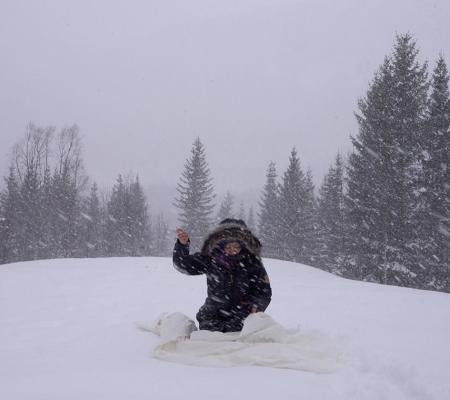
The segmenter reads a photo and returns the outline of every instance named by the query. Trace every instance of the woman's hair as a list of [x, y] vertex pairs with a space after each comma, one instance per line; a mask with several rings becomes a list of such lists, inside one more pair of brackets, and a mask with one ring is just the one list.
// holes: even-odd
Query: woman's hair
[[257, 237], [252, 233], [243, 220], [239, 219], [227, 218], [219, 223], [215, 230], [210, 233], [206, 238], [201, 249], [201, 254], [205, 256], [211, 254], [212, 250], [217, 247], [218, 243], [224, 241], [240, 242], [242, 248], [247, 250], [251, 253], [260, 258], [261, 248], [261, 244]]

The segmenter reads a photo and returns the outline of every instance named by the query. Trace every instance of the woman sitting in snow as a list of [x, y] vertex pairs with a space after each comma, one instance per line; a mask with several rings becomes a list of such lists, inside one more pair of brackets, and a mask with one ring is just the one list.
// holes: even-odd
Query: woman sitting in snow
[[204, 304], [197, 314], [200, 329], [214, 331], [227, 332], [240, 331], [243, 325], [243, 321], [249, 314], [264, 311], [270, 303], [272, 294], [269, 279], [260, 257], [261, 244], [242, 220], [226, 219], [219, 224], [218, 228], [211, 233], [205, 240], [200, 253], [189, 255], [189, 236], [187, 232], [181, 229], [177, 230], [177, 240], [175, 244], [173, 255], [173, 261], [175, 268], [181, 272], [191, 275], [206, 274], [207, 278], [208, 295]]

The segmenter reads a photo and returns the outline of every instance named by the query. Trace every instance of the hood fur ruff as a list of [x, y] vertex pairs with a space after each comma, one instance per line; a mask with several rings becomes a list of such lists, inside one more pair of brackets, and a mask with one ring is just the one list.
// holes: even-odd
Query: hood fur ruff
[[243, 244], [247, 250], [259, 258], [261, 253], [261, 243], [248, 228], [239, 224], [231, 223], [226, 223], [218, 226], [205, 240], [201, 250], [201, 254], [206, 256], [211, 254], [212, 250], [217, 247], [218, 243], [224, 240], [236, 240]]

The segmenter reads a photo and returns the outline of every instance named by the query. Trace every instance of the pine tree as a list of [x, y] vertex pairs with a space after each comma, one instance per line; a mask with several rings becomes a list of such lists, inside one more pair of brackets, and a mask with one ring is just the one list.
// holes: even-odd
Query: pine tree
[[214, 209], [214, 189], [212, 184], [212, 180], [206, 159], [204, 147], [199, 138], [197, 138], [193, 145], [190, 158], [186, 160], [185, 167], [177, 187], [178, 196], [175, 200], [174, 204], [179, 210], [178, 219], [182, 227], [189, 232], [192, 249], [199, 249], [202, 240], [206, 235], [211, 226], [212, 220], [211, 216]]
[[233, 210], [234, 204], [234, 199], [231, 193], [228, 191], [225, 196], [220, 205], [219, 210], [217, 216], [217, 223], [219, 223], [225, 219], [228, 218], [234, 218], [234, 214]]
[[417, 159], [418, 148], [417, 143], [423, 130], [427, 91], [426, 65], [420, 65], [417, 59], [418, 50], [415, 43], [409, 35], [397, 36], [393, 55], [387, 58], [372, 82], [365, 98], [359, 101], [359, 112], [357, 116], [359, 127], [359, 135], [352, 139], [354, 150], [349, 159], [347, 204], [352, 234], [351, 252], [354, 258], [351, 272], [352, 277], [386, 283], [412, 286], [417, 275], [409, 257], [407, 247], [411, 240], [411, 211], [413, 202], [412, 167]]
[[20, 209], [19, 215], [20, 219], [20, 249], [21, 259], [26, 261], [37, 259], [39, 251], [41, 234], [41, 222], [40, 213], [41, 207], [40, 178], [36, 170], [30, 169], [26, 171], [22, 184], [20, 187], [20, 201], [19, 205]]
[[343, 265], [345, 261], [345, 220], [344, 197], [344, 170], [342, 156], [338, 154], [333, 165], [331, 166], [326, 175], [319, 191], [318, 210], [318, 264], [323, 268], [331, 272], [338, 274], [343, 274]]
[[247, 221], [247, 225], [252, 232], [256, 233], [256, 225], [254, 207], [252, 206], [250, 206], [248, 213]]
[[81, 245], [82, 247], [81, 252], [84, 257], [97, 257], [101, 255], [103, 238], [102, 235], [102, 225], [100, 201], [98, 195], [98, 187], [96, 183], [91, 186], [90, 195], [86, 200], [83, 207], [83, 211], [81, 215], [83, 219], [82, 240]]
[[127, 215], [129, 239], [129, 250], [131, 256], [139, 256], [150, 255], [151, 243], [151, 229], [150, 218], [148, 212], [148, 208], [147, 201], [138, 177], [136, 177], [135, 181], [131, 183], [129, 191], [129, 209]]
[[152, 253], [152, 255], [157, 256], [168, 256], [171, 254], [171, 250], [169, 246], [169, 240], [168, 235], [169, 233], [167, 224], [162, 213], [159, 213], [156, 219], [156, 222], [154, 226], [154, 243]]
[[54, 228], [53, 224], [54, 218], [54, 208], [52, 180], [50, 167], [47, 163], [44, 173], [43, 181], [40, 194], [41, 196], [41, 233], [41, 241], [42, 245], [40, 249], [39, 259], [47, 259], [54, 258], [54, 251], [55, 247], [54, 238]]
[[304, 239], [304, 247], [300, 259], [302, 263], [313, 266], [317, 266], [317, 236], [318, 232], [317, 211], [317, 203], [314, 192], [314, 186], [313, 182], [312, 171], [308, 168], [304, 182], [304, 189], [301, 214], [302, 219], [302, 228]]
[[278, 216], [279, 211], [278, 202], [278, 195], [277, 176], [275, 163], [271, 162], [267, 168], [266, 181], [259, 204], [260, 208], [260, 212], [258, 216], [258, 225], [259, 237], [261, 241], [263, 254], [266, 257], [275, 258], [279, 258], [281, 254], [279, 246], [280, 242], [277, 236]]
[[283, 176], [282, 183], [280, 187], [278, 220], [277, 229], [277, 239], [280, 243], [281, 251], [280, 255], [282, 259], [298, 262], [304, 261], [304, 254], [306, 247], [306, 240], [303, 209], [305, 204], [305, 176], [301, 168], [299, 159], [296, 150], [293, 149], [290, 156], [289, 165]]
[[419, 171], [418, 188], [416, 192], [417, 202], [414, 224], [416, 235], [416, 245], [413, 249], [419, 262], [423, 269], [419, 271], [419, 277], [429, 288], [450, 291], [450, 167], [450, 111], [449, 76], [447, 67], [444, 59], [441, 55], [438, 61], [433, 74], [431, 85], [432, 89], [427, 112], [427, 125], [421, 140], [420, 167]]
[[8, 177], [6, 180], [6, 187], [0, 196], [0, 264], [8, 263], [17, 261], [21, 259], [21, 245], [20, 247], [22, 229], [21, 226], [22, 221], [20, 217], [20, 204], [21, 204], [19, 184], [14, 167], [10, 167], [10, 172]]
[[39, 258], [42, 247], [45, 245], [42, 241], [43, 236], [42, 211], [43, 206], [41, 193], [44, 171], [48, 154], [48, 147], [53, 128], [39, 128], [32, 124], [28, 124], [26, 130], [24, 138], [14, 146], [13, 153], [15, 173], [18, 179], [19, 189], [20, 193], [17, 213], [18, 225], [17, 240], [19, 248], [18, 254], [21, 260], [33, 260]]
[[126, 189], [122, 175], [119, 174], [116, 183], [113, 187], [111, 195], [107, 203], [107, 211], [105, 227], [105, 233], [106, 255], [109, 256], [122, 256], [127, 254], [126, 247], [127, 238], [126, 225]]
[[149, 255], [151, 251], [151, 228], [146, 198], [144, 194], [138, 178], [136, 178], [131, 184], [128, 178], [125, 182], [120, 174], [113, 188], [111, 196], [107, 204], [107, 218], [105, 230], [105, 238], [108, 256], [140, 256]]
[[53, 228], [55, 248], [54, 257], [77, 257], [81, 256], [80, 250], [82, 246], [80, 234], [82, 228], [81, 215], [81, 202], [82, 192], [85, 186], [87, 179], [84, 173], [83, 165], [81, 157], [81, 140], [78, 127], [75, 125], [63, 128], [57, 136], [57, 163], [53, 174], [52, 183], [52, 196], [54, 212], [54, 226]]
[[100, 210], [101, 232], [101, 237], [100, 256], [105, 257], [109, 256], [110, 249], [108, 239], [108, 231], [110, 219], [109, 218], [109, 213], [108, 206], [110, 199], [110, 197], [107, 192], [102, 191], [99, 196], [100, 204]]
[[79, 241], [78, 231], [79, 225], [80, 200], [75, 186], [70, 176], [69, 171], [64, 169], [61, 171], [56, 171], [53, 177], [53, 181], [52, 196], [55, 214], [53, 230], [54, 234], [54, 242], [56, 246], [54, 254], [55, 257], [71, 257], [78, 256], [77, 252]]
[[8, 228], [7, 221], [5, 215], [5, 213], [1, 206], [1, 202], [0, 204], [0, 264], [3, 264], [8, 263], [8, 248], [7, 244]]

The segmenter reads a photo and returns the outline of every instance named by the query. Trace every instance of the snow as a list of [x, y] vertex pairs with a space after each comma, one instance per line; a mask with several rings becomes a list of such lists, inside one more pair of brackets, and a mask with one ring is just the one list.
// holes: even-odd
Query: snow
[[351, 281], [302, 265], [274, 260], [264, 260], [271, 279], [274, 297], [266, 313], [286, 329], [325, 338], [337, 347], [344, 361], [336, 371], [329, 373], [317, 373], [285, 369], [249, 366], [222, 368], [190, 366], [158, 360], [151, 355], [161, 342], [158, 336], [136, 329], [139, 323], [156, 319], [163, 312], [178, 312], [194, 317], [206, 294], [205, 276], [185, 276], [175, 271], [167, 258], [107, 258], [36, 261], [0, 266], [0, 399], [7, 399], [170, 399], [187, 398], [220, 400], [234, 397], [250, 399], [296, 399], [303, 398], [326, 399], [448, 399], [450, 392], [450, 347], [447, 340], [450, 335], [450, 298], [448, 294]]

